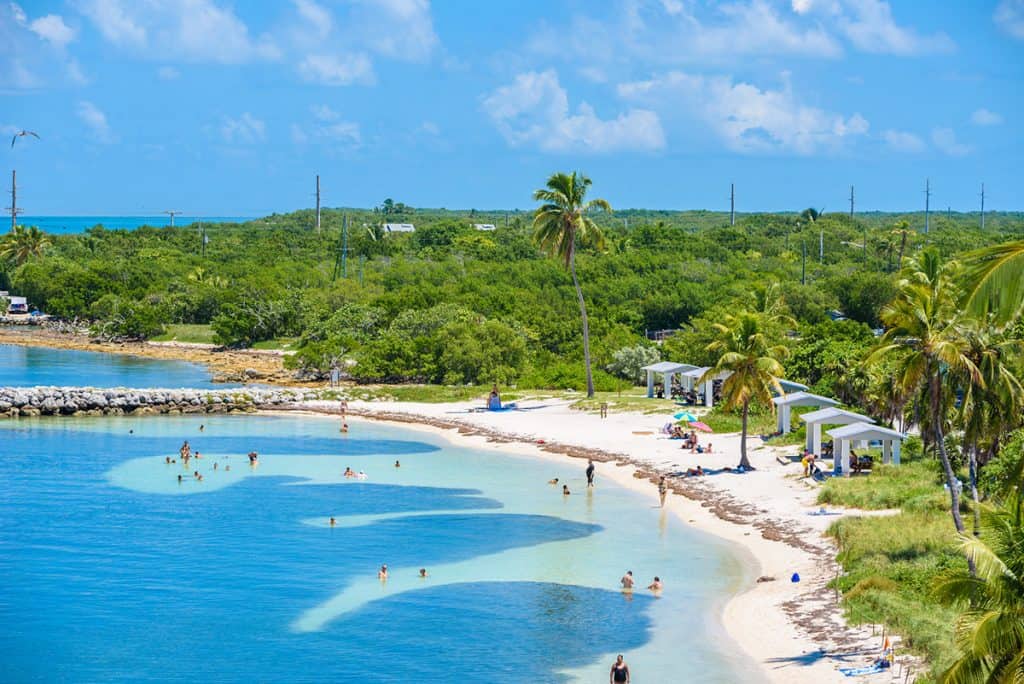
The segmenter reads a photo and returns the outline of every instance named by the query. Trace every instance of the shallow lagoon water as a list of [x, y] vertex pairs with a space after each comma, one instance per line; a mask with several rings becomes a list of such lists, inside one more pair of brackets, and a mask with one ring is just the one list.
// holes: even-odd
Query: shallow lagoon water
[[152, 388], [206, 388], [238, 386], [212, 382], [209, 370], [204, 366], [187, 362], [155, 359], [120, 354], [0, 344], [0, 387], [69, 386]]
[[[721, 600], [742, 578], [742, 568], [728, 548], [653, 508], [648, 499], [599, 477], [597, 489], [587, 494], [581, 464], [567, 466], [538, 458], [453, 446], [437, 435], [360, 421], [344, 436], [333, 419], [304, 416], [183, 416], [151, 418], [32, 419], [0, 423], [0, 568], [9, 589], [0, 595], [0, 657], [7, 681], [219, 681], [514, 682], [605, 681], [614, 654], [624, 652], [638, 682], [757, 682], [756, 671], [716, 627]], [[631, 568], [641, 587], [660, 574], [668, 589], [660, 599], [640, 590], [630, 598], [617, 591], [617, 579]], [[204, 455], [188, 467], [163, 461], [176, 456], [183, 437]], [[567, 498], [545, 481], [557, 475], [574, 493]], [[383, 586], [374, 575], [379, 564], [388, 563], [392, 578]], [[368, 473], [366, 481], [345, 480], [345, 466]], [[253, 448], [260, 453], [260, 465], [250, 469], [244, 454]], [[426, 581], [416, 576], [419, 566], [429, 569]], [[190, 475], [197, 468], [205, 475], [201, 483]]]

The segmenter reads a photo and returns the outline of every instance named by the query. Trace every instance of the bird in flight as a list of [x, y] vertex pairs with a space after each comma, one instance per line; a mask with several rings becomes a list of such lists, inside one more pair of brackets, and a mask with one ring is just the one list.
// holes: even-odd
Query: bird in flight
[[41, 137], [36, 133], [32, 131], [27, 130], [23, 130], [13, 135], [12, 140], [11, 147], [13, 148], [16, 142], [19, 137], [24, 137], [29, 135], [33, 136], [38, 139]]

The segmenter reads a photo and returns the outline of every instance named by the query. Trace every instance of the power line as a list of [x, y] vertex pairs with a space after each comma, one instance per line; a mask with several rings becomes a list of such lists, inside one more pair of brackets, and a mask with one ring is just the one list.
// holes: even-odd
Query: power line
[[930, 187], [930, 179], [926, 179], [926, 183], [925, 196], [926, 200], [925, 213], [925, 234], [929, 234], [930, 230], [930, 198], [931, 194]]
[[730, 183], [730, 226], [735, 226], [735, 188], [734, 183]]
[[854, 191], [854, 185], [850, 185], [850, 195], [849, 199], [850, 203], [850, 218], [853, 219], [854, 217], [855, 198]]
[[11, 231], [13, 232], [16, 226], [17, 215], [23, 211], [17, 208], [17, 195], [16, 174], [16, 170], [12, 170], [11, 192], [10, 190], [11, 198], [11, 206], [7, 208], [10, 212], [11, 220]]
[[983, 232], [985, 228], [985, 185], [983, 182], [981, 185], [981, 194], [980, 192], [981, 204], [980, 227]]

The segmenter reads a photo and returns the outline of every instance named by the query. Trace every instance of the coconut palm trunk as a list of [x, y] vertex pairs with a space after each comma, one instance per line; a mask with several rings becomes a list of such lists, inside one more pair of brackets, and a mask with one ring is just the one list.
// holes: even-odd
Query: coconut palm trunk
[[[937, 369], [933, 369], [929, 382], [929, 389], [931, 397], [931, 402], [934, 437], [948, 488], [950, 493], [951, 513], [956, 530], [962, 536], [965, 532], [965, 528], [960, 511], [960, 482], [956, 477], [949, 458], [945, 443], [941, 408], [942, 404], [942, 393], [941, 379]], [[973, 558], [967, 555], [968, 570], [973, 577], [976, 573], [976, 566]]]
[[584, 297], [577, 275], [575, 264], [575, 246], [572, 245], [569, 260], [569, 266], [573, 282], [576, 292], [581, 314], [584, 358], [586, 381], [587, 397], [592, 398], [595, 393], [592, 371], [589, 338], [589, 326], [586, 305]]
[[748, 426], [749, 404], [749, 400], [744, 400], [742, 407], [741, 430], [741, 458], [739, 466], [745, 469], [753, 469], [748, 457], [747, 452], [747, 438]]

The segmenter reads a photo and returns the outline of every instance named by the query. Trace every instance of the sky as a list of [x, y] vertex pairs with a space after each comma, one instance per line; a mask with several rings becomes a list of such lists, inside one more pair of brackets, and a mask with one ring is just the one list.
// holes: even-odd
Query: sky
[[41, 137], [19, 137], [13, 148], [1, 142], [4, 176], [18, 169], [18, 205], [29, 215], [152, 215], [169, 208], [200, 216], [255, 216], [313, 206], [315, 175], [320, 173], [324, 206], [370, 207], [390, 198], [413, 206], [476, 209], [530, 208], [532, 192], [554, 171], [581, 170], [594, 180], [592, 192], [620, 208], [728, 210], [730, 183], [735, 183], [737, 211], [848, 210], [851, 184], [860, 210], [923, 210], [927, 178], [933, 209], [978, 210], [982, 182], [989, 210], [1023, 210], [1024, 108], [1024, 0], [724, 0], [437, 0], [296, 0], [258, 3], [224, 0], [0, 0], [0, 133], [9, 137], [27, 128]]

